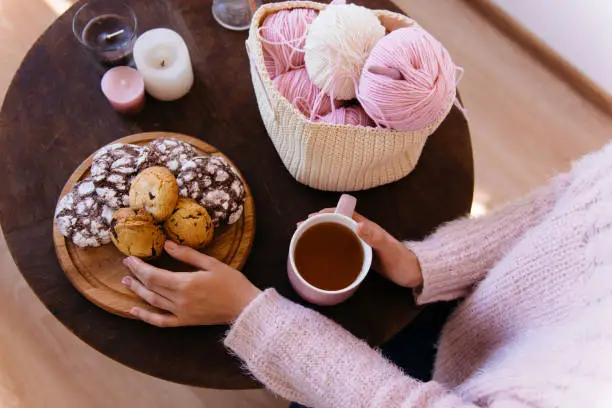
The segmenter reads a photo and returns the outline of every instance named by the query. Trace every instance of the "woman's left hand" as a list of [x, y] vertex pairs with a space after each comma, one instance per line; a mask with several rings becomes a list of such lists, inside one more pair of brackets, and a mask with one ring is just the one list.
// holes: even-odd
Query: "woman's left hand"
[[196, 272], [172, 272], [154, 267], [134, 257], [125, 258], [124, 263], [135, 276], [125, 276], [121, 282], [148, 303], [169, 313], [152, 312], [135, 306], [129, 313], [148, 323], [160, 327], [225, 324], [234, 322], [244, 309], [260, 292], [242, 273], [215, 259], [188, 247], [178, 245], [171, 241], [166, 241], [165, 249], [172, 257], [201, 269]]

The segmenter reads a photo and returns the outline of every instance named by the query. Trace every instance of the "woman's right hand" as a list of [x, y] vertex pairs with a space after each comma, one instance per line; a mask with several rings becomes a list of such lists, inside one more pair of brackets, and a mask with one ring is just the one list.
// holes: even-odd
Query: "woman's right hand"
[[[418, 259], [414, 253], [380, 226], [357, 213], [354, 213], [353, 218], [358, 224], [357, 234], [364, 241], [371, 246], [375, 253], [376, 257], [374, 265], [374, 269], [393, 282], [401, 286], [413, 288], [419, 287], [423, 285], [423, 279]], [[336, 210], [332, 208], [323, 210], [318, 213], [312, 214], [308, 217], [321, 213], [332, 213]]]

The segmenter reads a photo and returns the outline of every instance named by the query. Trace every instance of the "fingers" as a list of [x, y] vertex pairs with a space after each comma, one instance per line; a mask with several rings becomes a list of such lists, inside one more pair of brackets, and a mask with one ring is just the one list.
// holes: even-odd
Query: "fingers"
[[164, 310], [170, 311], [174, 311], [174, 304], [168, 299], [159, 294], [152, 291], [146, 288], [142, 283], [135, 279], [129, 276], [127, 276], [122, 279], [122, 283], [138, 296], [151, 305]]
[[161, 291], [164, 289], [176, 289], [178, 286], [178, 278], [174, 273], [154, 267], [135, 257], [127, 257], [123, 262], [130, 270], [147, 288], [157, 292]]
[[175, 327], [180, 325], [180, 322], [177, 316], [170, 314], [164, 314], [151, 312], [144, 309], [137, 307], [135, 307], [130, 310], [131, 314], [137, 318], [145, 322], [158, 327]]
[[384, 247], [389, 241], [389, 235], [383, 228], [376, 224], [372, 222], [362, 222], [364, 221], [358, 223], [357, 231], [357, 235], [365, 242], [374, 249], [380, 249]]
[[210, 270], [221, 263], [214, 258], [206, 255], [196, 250], [186, 246], [179, 245], [168, 239], [165, 244], [165, 249], [172, 257], [176, 259], [194, 266], [203, 270]]
[[375, 225], [378, 225], [376, 224], [364, 217], [360, 214], [356, 212], [353, 213], [353, 218], [356, 222], [361, 223], [365, 222], [366, 223], [371, 223]]

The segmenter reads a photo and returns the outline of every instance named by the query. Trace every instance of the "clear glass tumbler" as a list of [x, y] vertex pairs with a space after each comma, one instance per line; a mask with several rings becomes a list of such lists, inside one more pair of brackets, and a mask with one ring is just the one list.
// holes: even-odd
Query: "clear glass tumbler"
[[73, 32], [78, 41], [85, 46], [98, 61], [106, 68], [122, 65], [130, 65], [132, 61], [132, 50], [137, 37], [137, 19], [134, 10], [121, 0], [89, 0], [78, 9], [73, 18]]
[[261, 4], [261, 0], [213, 0], [212, 8], [212, 12], [215, 19], [220, 25], [228, 29], [238, 31], [249, 29], [252, 17], [255, 11]]

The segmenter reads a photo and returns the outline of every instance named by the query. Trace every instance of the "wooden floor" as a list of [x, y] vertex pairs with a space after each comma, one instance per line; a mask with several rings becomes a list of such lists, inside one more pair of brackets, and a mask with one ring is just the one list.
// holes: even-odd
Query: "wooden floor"
[[[568, 168], [572, 159], [601, 146], [609, 140], [612, 118], [603, 115], [526, 55], [515, 45], [491, 27], [460, 0], [397, 0], [398, 4], [445, 44], [458, 64], [467, 71], [459, 87], [470, 118], [477, 176], [476, 212], [482, 212], [518, 196], [543, 183], [551, 174]], [[192, 388], [163, 381], [136, 372], [109, 359], [88, 347], [57, 322], [38, 300], [24, 281], [14, 265], [3, 240], [0, 235], [0, 367], [0, 408], [161, 407], [193, 408], [198, 407], [284, 407], [288, 404], [262, 391], [233, 392]], [[0, 0], [0, 101], [26, 50], [71, 0]]]

